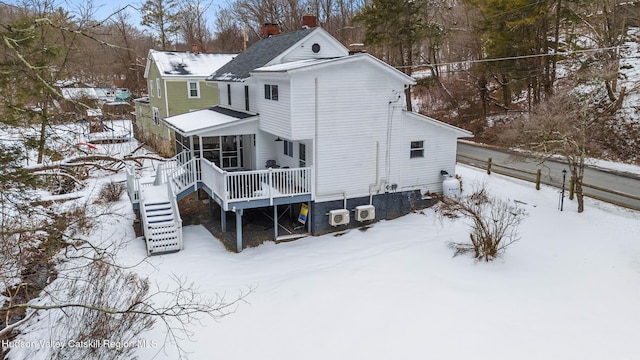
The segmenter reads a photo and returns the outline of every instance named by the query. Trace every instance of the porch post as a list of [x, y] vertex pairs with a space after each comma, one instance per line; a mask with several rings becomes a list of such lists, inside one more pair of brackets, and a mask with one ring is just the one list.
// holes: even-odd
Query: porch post
[[220, 205], [221, 219], [221, 228], [222, 232], [226, 232], [226, 211]]
[[237, 252], [241, 252], [243, 247], [242, 236], [242, 219], [243, 209], [236, 209], [236, 238]]
[[307, 203], [308, 209], [307, 216], [306, 220], [307, 230], [311, 235], [312, 230], [311, 223], [312, 219], [311, 202], [309, 202]]
[[277, 205], [275, 205], [273, 206], [274, 210], [273, 212], [274, 226], [274, 241], [277, 240], [278, 234], [278, 218]]

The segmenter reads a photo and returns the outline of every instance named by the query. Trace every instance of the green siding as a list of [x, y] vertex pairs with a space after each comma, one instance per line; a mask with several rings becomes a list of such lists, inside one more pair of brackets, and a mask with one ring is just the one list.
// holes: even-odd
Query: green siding
[[183, 80], [171, 79], [166, 81], [166, 87], [169, 98], [169, 111], [171, 115], [181, 114], [193, 110], [197, 110], [213, 106], [218, 104], [218, 93], [217, 86], [207, 85], [204, 80], [199, 80], [200, 94], [200, 98], [188, 98], [188, 80]]
[[[173, 146], [172, 145], [175, 134], [162, 124], [156, 125], [153, 121], [152, 108], [157, 106], [161, 120], [167, 116], [167, 112], [166, 105], [168, 104], [170, 116], [217, 105], [219, 97], [217, 85], [208, 83], [204, 79], [182, 78], [172, 77], [168, 79], [162, 79], [155, 62], [152, 62], [149, 69], [147, 81], [147, 85], [153, 80], [154, 95], [149, 94], [149, 104], [136, 104], [136, 123], [145, 136], [156, 139], [162, 143], [159, 147]], [[200, 94], [200, 98], [188, 98], [188, 81], [199, 80]], [[158, 92], [156, 79], [160, 78], [161, 94], [160, 98], [157, 97]]]

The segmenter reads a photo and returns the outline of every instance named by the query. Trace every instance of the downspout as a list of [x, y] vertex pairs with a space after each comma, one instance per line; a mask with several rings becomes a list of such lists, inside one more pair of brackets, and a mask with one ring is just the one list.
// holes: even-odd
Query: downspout
[[315, 193], [318, 188], [318, 160], [317, 156], [318, 152], [318, 138], [319, 134], [318, 123], [318, 114], [319, 110], [318, 99], [318, 80], [317, 76], [314, 80], [314, 131], [313, 154], [313, 173], [314, 180], [312, 192], [312, 199], [316, 200], [315, 199]]
[[166, 112], [166, 117], [169, 117], [169, 110], [168, 97], [166, 81], [165, 79], [162, 79], [164, 91], [165, 106]]

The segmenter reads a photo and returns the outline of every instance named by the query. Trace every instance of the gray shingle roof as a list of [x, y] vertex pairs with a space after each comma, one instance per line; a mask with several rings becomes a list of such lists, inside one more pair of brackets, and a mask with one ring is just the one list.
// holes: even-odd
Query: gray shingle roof
[[311, 33], [315, 29], [311, 28], [289, 33], [286, 33], [262, 39], [240, 54], [209, 76], [206, 80], [211, 81], [232, 81], [237, 82], [242, 81], [250, 76], [250, 72], [255, 69], [263, 66], [285, 51]]

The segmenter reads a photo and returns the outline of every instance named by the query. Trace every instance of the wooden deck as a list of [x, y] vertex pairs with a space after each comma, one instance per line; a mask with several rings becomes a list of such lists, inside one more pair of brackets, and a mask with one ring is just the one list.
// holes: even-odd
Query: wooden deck
[[132, 170], [127, 170], [127, 187], [134, 207], [138, 206], [139, 193], [144, 186], [157, 185], [168, 182], [172, 184], [174, 192], [179, 200], [202, 187], [225, 211], [243, 208], [251, 208], [281, 204], [313, 201], [313, 186], [312, 168], [270, 169], [262, 170], [228, 171], [222, 169], [205, 159], [196, 158], [188, 160], [175, 158], [160, 165], [153, 183], [139, 181]]
[[313, 200], [312, 177], [312, 168], [275, 169], [226, 172], [205, 159], [199, 159], [201, 172], [199, 179], [203, 186], [226, 211], [236, 208], [249, 208], [279, 204], [309, 201]]

